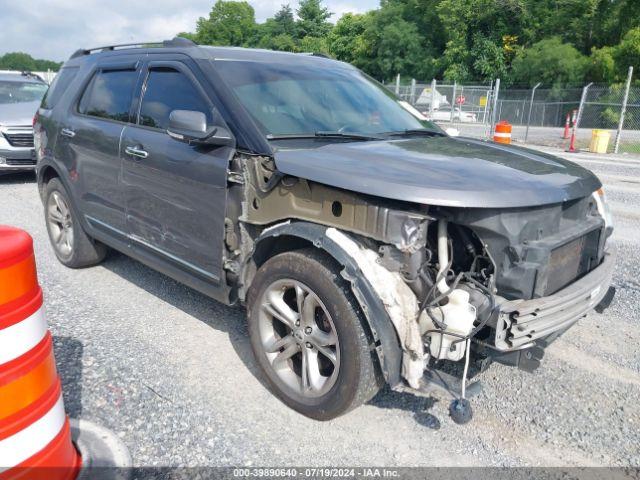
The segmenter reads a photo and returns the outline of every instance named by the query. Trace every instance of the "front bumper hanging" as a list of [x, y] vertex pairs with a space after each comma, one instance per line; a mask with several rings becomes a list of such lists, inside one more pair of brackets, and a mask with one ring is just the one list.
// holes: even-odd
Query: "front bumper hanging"
[[496, 349], [503, 352], [518, 350], [532, 346], [535, 341], [549, 336], [557, 332], [565, 330], [602, 303], [610, 304], [613, 297], [614, 291], [610, 286], [612, 281], [616, 254], [611, 246], [606, 253], [601, 264], [583, 277], [553, 295], [531, 300], [513, 300], [501, 304], [496, 326], [495, 345]]

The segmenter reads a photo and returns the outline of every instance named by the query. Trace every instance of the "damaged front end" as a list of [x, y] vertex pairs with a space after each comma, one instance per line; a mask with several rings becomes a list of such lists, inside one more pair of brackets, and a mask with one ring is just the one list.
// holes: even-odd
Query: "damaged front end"
[[[486, 364], [492, 359], [531, 368], [541, 356], [540, 349], [599, 304], [610, 302], [614, 252], [605, 242], [612, 232], [598, 194], [541, 207], [496, 209], [440, 207], [384, 199], [329, 186], [279, 172], [270, 158], [240, 154], [233, 160], [229, 178], [225, 267], [235, 296], [242, 302], [258, 267], [275, 252], [312, 245], [325, 250], [343, 266], [342, 274], [350, 283], [369, 325], [384, 377], [393, 389], [424, 393], [436, 385], [464, 397], [468, 367], [471, 359]], [[443, 364], [464, 361], [461, 383], [439, 369]], [[521, 353], [530, 349], [531, 354], [520, 361]]]

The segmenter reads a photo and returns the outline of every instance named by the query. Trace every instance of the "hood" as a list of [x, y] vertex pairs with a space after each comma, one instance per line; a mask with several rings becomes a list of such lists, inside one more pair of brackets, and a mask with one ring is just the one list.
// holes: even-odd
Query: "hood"
[[40, 101], [34, 102], [26, 102], [18, 103], [0, 104], [0, 126], [32, 126], [33, 118], [39, 107]]
[[339, 188], [391, 199], [430, 205], [487, 208], [509, 208], [557, 203], [589, 195], [602, 185], [593, 173], [573, 163], [550, 155], [524, 148], [497, 144], [467, 138], [439, 137], [418, 138], [384, 141], [335, 143], [313, 148], [276, 150], [274, 163], [281, 172]]

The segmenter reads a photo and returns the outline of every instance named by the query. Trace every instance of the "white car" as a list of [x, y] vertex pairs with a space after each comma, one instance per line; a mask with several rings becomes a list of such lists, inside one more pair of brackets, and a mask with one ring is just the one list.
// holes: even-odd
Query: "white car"
[[[466, 112], [462, 111], [459, 107], [455, 107], [453, 115], [453, 121], [457, 122], [466, 123], [472, 123], [477, 121], [477, 117], [474, 113]], [[435, 110], [434, 109], [431, 120], [440, 121], [451, 121], [451, 106], [444, 106], [440, 108]], [[427, 116], [430, 116], [430, 112], [423, 113]]]

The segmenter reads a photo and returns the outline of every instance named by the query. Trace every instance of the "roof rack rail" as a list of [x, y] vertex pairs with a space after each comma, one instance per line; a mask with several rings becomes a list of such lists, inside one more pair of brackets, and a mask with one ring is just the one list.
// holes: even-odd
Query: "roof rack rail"
[[139, 42], [123, 44], [119, 44], [97, 47], [86, 49], [79, 49], [72, 54], [70, 58], [71, 59], [90, 54], [98, 51], [102, 52], [107, 51], [113, 51], [117, 49], [132, 48], [159, 47], [188, 47], [197, 46], [197, 44], [191, 40], [183, 37], [174, 37], [173, 39], [153, 42]]

